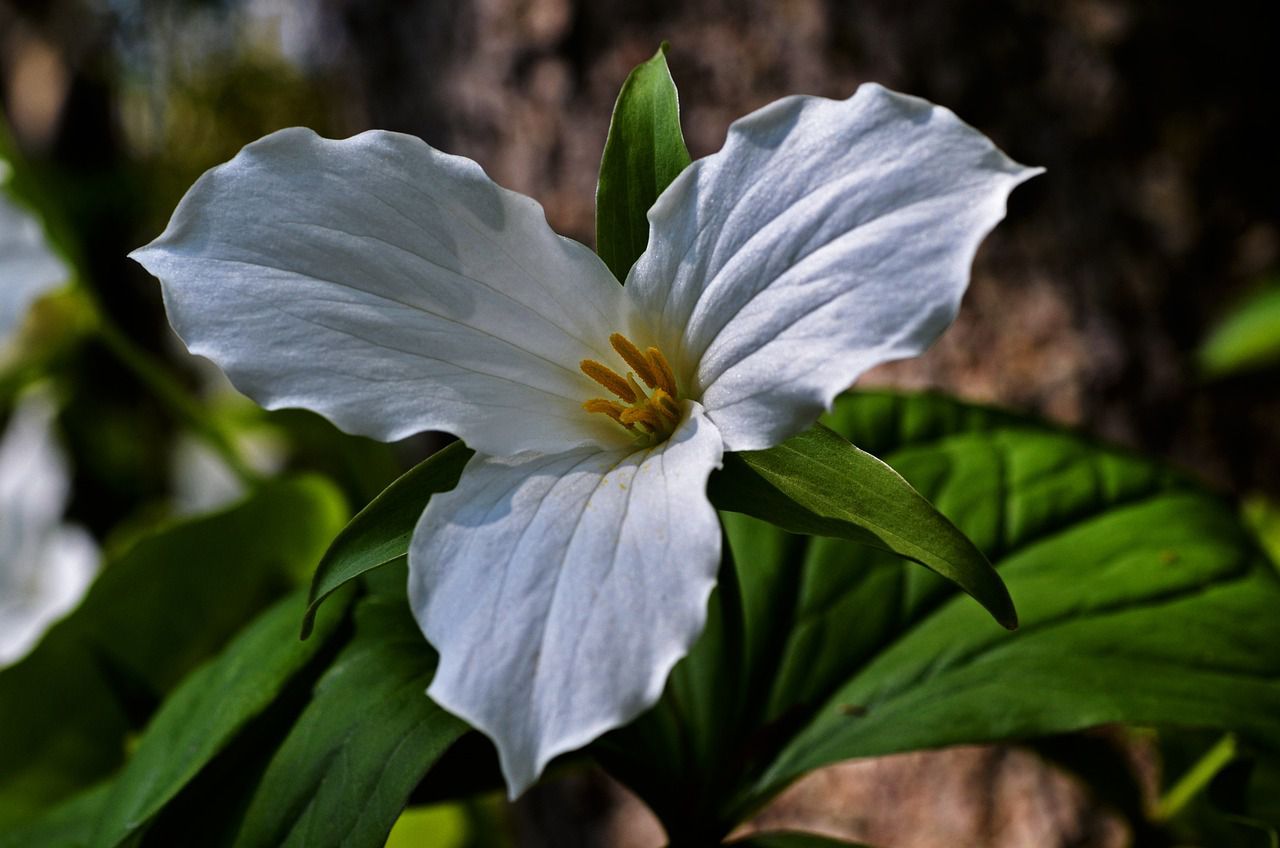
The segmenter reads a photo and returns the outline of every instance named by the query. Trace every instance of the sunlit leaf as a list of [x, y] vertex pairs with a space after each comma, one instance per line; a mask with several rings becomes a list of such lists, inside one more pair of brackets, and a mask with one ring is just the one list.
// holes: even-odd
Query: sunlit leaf
[[952, 581], [974, 597], [1005, 627], [1016, 628], [1017, 620], [1012, 601], [1000, 577], [972, 542], [892, 468], [821, 424], [773, 448], [726, 455], [723, 470], [713, 477], [710, 488], [711, 499], [719, 508], [763, 518], [791, 532], [845, 538], [879, 547], [925, 566]]

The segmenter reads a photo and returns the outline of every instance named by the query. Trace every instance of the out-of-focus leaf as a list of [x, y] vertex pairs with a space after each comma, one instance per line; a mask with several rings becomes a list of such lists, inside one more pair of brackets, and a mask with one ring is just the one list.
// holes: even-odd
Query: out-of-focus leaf
[[969, 539], [892, 468], [821, 424], [770, 449], [726, 455], [723, 469], [713, 476], [709, 489], [712, 502], [719, 508], [767, 520], [790, 532], [846, 538], [874, 546], [916, 562], [949, 579], [981, 603], [1004, 628], [1017, 628], [1017, 617], [1007, 589], [988, 560]]
[[420, 633], [401, 589], [400, 595], [373, 594], [360, 601], [356, 610], [356, 634], [317, 684], [314, 696], [269, 765], [257, 789], [236, 844], [243, 848], [315, 845], [382, 846], [415, 787], [445, 750], [467, 730], [467, 726], [430, 701], [425, 693], [435, 669], [436, 656]]
[[[1020, 611], [1021, 631], [1003, 632], [949, 583], [883, 552], [839, 539], [792, 536], [754, 519], [726, 513], [741, 614], [718, 617], [673, 676], [659, 706], [597, 748], [607, 765], [638, 791], [663, 820], [673, 841], [724, 834], [800, 774], [835, 761], [959, 743], [1025, 739], [1115, 722], [1229, 729], [1275, 752], [1280, 744], [1280, 579], [1230, 505], [1161, 466], [1059, 430], [935, 397], [873, 393], [843, 398], [827, 421], [835, 431], [881, 456], [957, 525], [996, 565]], [[686, 706], [712, 700], [738, 705], [713, 716]], [[728, 663], [737, 671], [681, 675], [680, 668], [719, 669]]]
[[301, 591], [280, 601], [243, 631], [217, 658], [189, 675], [157, 711], [119, 777], [114, 782], [89, 844], [98, 848], [114, 848], [142, 829], [251, 720], [267, 708], [286, 685], [318, 653], [346, 610], [344, 604], [331, 604], [324, 617], [318, 618], [314, 639], [303, 643], [294, 637], [297, 611], [304, 601]]
[[247, 620], [294, 586], [294, 576], [316, 561], [346, 515], [340, 496], [323, 479], [308, 478], [267, 484], [257, 494], [225, 512], [169, 526], [112, 555], [79, 609], [51, 630], [28, 658], [0, 673], [0, 831], [106, 777], [124, 760], [125, 740], [143, 722], [154, 705], [200, 662], [217, 652]]
[[1202, 371], [1211, 377], [1280, 363], [1280, 285], [1272, 285], [1241, 304], [1214, 328], [1199, 350], [1199, 360]]
[[1280, 503], [1258, 494], [1245, 502], [1245, 517], [1274, 563], [1280, 568]]
[[386, 842], [386, 848], [467, 848], [468, 834], [468, 821], [466, 808], [460, 803], [406, 809], [397, 820]]
[[333, 542], [316, 569], [302, 626], [303, 639], [307, 637], [316, 611], [327, 596], [346, 583], [371, 570], [405, 557], [413, 530], [431, 496], [455, 487], [464, 467], [474, 452], [458, 441], [434, 454], [397, 479], [354, 517]]
[[0, 832], [0, 848], [80, 848], [89, 844], [94, 822], [103, 809], [111, 788], [109, 781], [87, 789], [58, 804], [34, 819], [12, 828], [6, 828]]
[[681, 132], [677, 91], [664, 58], [669, 46], [664, 43], [652, 58], [633, 69], [624, 83], [615, 105], [601, 163], [596, 201], [596, 250], [619, 281], [625, 281], [631, 267], [646, 248], [649, 231], [647, 213], [660, 194], [691, 161]]

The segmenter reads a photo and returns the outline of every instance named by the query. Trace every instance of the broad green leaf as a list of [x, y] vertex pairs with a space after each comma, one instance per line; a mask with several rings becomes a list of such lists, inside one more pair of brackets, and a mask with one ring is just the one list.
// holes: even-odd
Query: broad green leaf
[[316, 569], [302, 626], [303, 639], [309, 635], [313, 618], [324, 599], [341, 586], [367, 572], [406, 556], [412, 532], [430, 497], [434, 494], [454, 488], [463, 469], [473, 452], [460, 442], [455, 442], [432, 455], [396, 480], [356, 515], [334, 540]]
[[596, 250], [619, 281], [625, 281], [631, 267], [646, 248], [649, 231], [647, 213], [662, 192], [691, 161], [681, 132], [677, 91], [666, 63], [668, 44], [664, 43], [652, 58], [633, 69], [624, 83], [615, 105], [602, 158], [596, 200]]
[[314, 696], [272, 760], [257, 789], [236, 845], [272, 848], [321, 844], [381, 848], [414, 788], [445, 750], [468, 729], [465, 724], [437, 707], [425, 694], [437, 660], [412, 618], [402, 589], [399, 595], [372, 595], [359, 602], [356, 611], [356, 634], [317, 684]]
[[0, 831], [106, 777], [123, 762], [126, 738], [141, 726], [161, 699], [194, 667], [221, 649], [248, 620], [295, 585], [296, 578], [317, 561], [345, 518], [345, 506], [332, 486], [317, 477], [266, 484], [254, 495], [227, 511], [175, 524], [144, 537], [124, 551], [110, 556], [101, 574], [78, 609], [52, 629], [27, 659], [0, 672]]
[[[1006, 633], [946, 581], [884, 552], [838, 538], [794, 536], [744, 515], [725, 514], [740, 612], [718, 615], [673, 675], [658, 707], [596, 749], [607, 766], [638, 791], [672, 833], [724, 834], [797, 777], [820, 766], [848, 759], [963, 743], [1030, 739], [1114, 722], [1233, 731], [1268, 753], [1280, 750], [1280, 578], [1231, 505], [1160, 465], [1051, 427], [933, 397], [873, 393], [842, 398], [826, 422], [837, 432], [881, 456], [964, 532], [995, 565], [1018, 604], [1022, 629]], [[715, 715], [686, 706], [715, 700], [739, 705]]]
[[296, 615], [304, 600], [301, 590], [277, 603], [242, 632], [217, 658], [190, 674], [156, 712], [118, 778], [114, 782], [89, 844], [98, 848], [112, 848], [142, 829], [171, 800], [224, 748], [247, 723], [268, 708], [290, 680], [316, 656], [342, 617], [345, 605], [333, 604], [317, 622], [316, 638], [303, 642], [295, 637]]
[[1280, 363], [1280, 285], [1273, 284], [1243, 303], [1214, 328], [1199, 352], [1201, 369], [1208, 375], [1216, 376]]
[[713, 477], [708, 491], [716, 507], [765, 519], [793, 533], [840, 537], [872, 545], [920, 564], [955, 583], [981, 603], [1005, 628], [1017, 628], [1017, 617], [1007, 589], [988, 560], [972, 542], [892, 468], [821, 424], [770, 449], [726, 455], [723, 469]]

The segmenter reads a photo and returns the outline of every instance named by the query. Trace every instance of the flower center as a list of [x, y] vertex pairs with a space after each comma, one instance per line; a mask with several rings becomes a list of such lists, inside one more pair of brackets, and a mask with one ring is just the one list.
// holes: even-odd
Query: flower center
[[582, 372], [614, 395], [618, 400], [599, 398], [588, 400], [582, 406], [587, 412], [606, 415], [642, 440], [651, 444], [667, 440], [682, 417], [678, 388], [670, 365], [658, 348], [650, 346], [644, 352], [619, 332], [609, 336], [612, 347], [632, 369], [625, 377], [595, 360], [585, 359], [580, 362]]

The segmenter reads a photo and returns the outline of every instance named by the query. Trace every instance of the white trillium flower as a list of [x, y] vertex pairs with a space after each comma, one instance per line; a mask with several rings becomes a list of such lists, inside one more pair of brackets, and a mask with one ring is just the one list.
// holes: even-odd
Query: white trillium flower
[[857, 376], [875, 364], [920, 353], [956, 316], [976, 248], [1004, 214], [1008, 192], [1039, 171], [1016, 164], [947, 109], [867, 84], [846, 101], [790, 96], [733, 123], [723, 149], [684, 170], [651, 208], [649, 246], [621, 287], [594, 252], [551, 231], [537, 202], [495, 185], [474, 161], [436, 151], [415, 137], [377, 131], [336, 142], [296, 128], [270, 134], [202, 177], [182, 200], [164, 234], [132, 255], [161, 280], [169, 319], [192, 351], [218, 362], [238, 388], [269, 408], [305, 406], [349, 432], [391, 441], [426, 429], [453, 432], [476, 451], [455, 490], [433, 497], [414, 532], [409, 557], [412, 612], [441, 657], [429, 695], [495, 740], [511, 794], [520, 794], [553, 758], [631, 720], [657, 700], [670, 670], [699, 636], [720, 560], [721, 531], [705, 485], [725, 452], [767, 448], [808, 427]]
[[[67, 266], [50, 248], [43, 229], [37, 219], [0, 192], [0, 349], [4, 346], [17, 330], [31, 304], [41, 296], [68, 280], [70, 275]], [[0, 184], [3, 184], [8, 167], [0, 160]]]
[[80, 528], [63, 524], [62, 518], [70, 490], [69, 469], [54, 434], [55, 405], [49, 396], [41, 390], [24, 395], [15, 409], [0, 440], [0, 668], [19, 659], [30, 650], [49, 627], [78, 604], [98, 568], [99, 552], [90, 535]]

